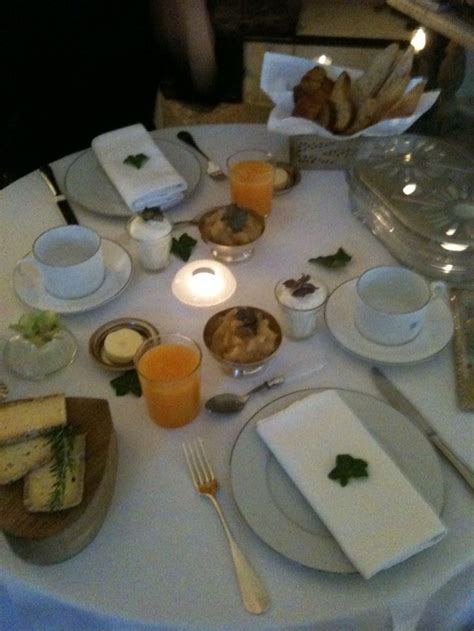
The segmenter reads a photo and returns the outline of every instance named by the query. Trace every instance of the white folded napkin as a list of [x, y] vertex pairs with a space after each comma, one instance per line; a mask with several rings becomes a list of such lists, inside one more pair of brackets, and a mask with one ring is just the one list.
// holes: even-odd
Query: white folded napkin
[[[138, 212], [147, 207], [159, 206], [165, 208], [175, 204], [182, 198], [188, 184], [184, 179], [167, 160], [142, 124], [136, 124], [127, 127], [102, 134], [93, 139], [92, 147], [99, 162], [123, 199], [132, 212]], [[130, 156], [135, 156], [139, 154], [144, 154], [149, 159], [139, 168], [123, 162]]]
[[[282, 466], [330, 531], [353, 564], [366, 579], [439, 541], [446, 534], [446, 529], [434, 511], [415, 489], [391, 459], [335, 391], [325, 390], [298, 401], [281, 411], [258, 422], [257, 431]], [[328, 474], [335, 467], [337, 454], [346, 454], [368, 461], [368, 478], [352, 478], [344, 488], [337, 480], [328, 479]]]

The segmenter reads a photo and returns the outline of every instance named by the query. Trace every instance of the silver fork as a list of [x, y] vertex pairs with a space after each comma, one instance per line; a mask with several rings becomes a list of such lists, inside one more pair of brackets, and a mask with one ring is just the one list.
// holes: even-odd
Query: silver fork
[[197, 144], [193, 137], [189, 132], [185, 131], [181, 131], [177, 133], [177, 137], [182, 141], [192, 147], [200, 153], [207, 161], [207, 172], [210, 177], [217, 180], [221, 180], [227, 177], [220, 167], [211, 160]]
[[216, 497], [218, 483], [205, 452], [202, 440], [200, 438], [188, 445], [182, 444], [185, 457], [193, 483], [197, 491], [208, 498], [213, 505], [219, 517], [228, 540], [243, 603], [249, 613], [259, 614], [264, 612], [270, 605], [270, 598], [266, 589], [261, 580], [255, 573], [238, 546], [230, 530]]

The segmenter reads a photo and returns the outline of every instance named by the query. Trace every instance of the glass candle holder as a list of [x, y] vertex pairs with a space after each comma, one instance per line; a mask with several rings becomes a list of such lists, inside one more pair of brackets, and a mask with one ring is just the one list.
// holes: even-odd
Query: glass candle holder
[[197, 307], [207, 307], [219, 304], [232, 296], [236, 288], [236, 281], [234, 276], [228, 268], [219, 262], [212, 260], [201, 259], [186, 264], [176, 274], [172, 282], [172, 292], [184, 304]]

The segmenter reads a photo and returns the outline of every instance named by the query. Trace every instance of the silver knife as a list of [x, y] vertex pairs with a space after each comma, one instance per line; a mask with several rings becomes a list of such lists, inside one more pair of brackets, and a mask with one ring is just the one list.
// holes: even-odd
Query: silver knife
[[55, 201], [61, 212], [67, 224], [75, 225], [79, 223], [75, 214], [66, 198], [62, 193], [60, 189], [52, 169], [49, 165], [44, 165], [39, 167], [39, 170], [41, 175], [54, 195]]
[[444, 456], [463, 478], [472, 489], [474, 489], [474, 473], [457, 457], [443, 440], [431, 426], [427, 420], [419, 411], [398, 389], [386, 376], [378, 367], [372, 367], [371, 370], [374, 382], [379, 390], [393, 407], [407, 417], [419, 427], [431, 442]]

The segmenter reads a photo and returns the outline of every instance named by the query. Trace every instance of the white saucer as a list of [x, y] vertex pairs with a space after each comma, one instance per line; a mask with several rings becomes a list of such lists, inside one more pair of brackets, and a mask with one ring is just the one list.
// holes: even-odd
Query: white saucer
[[119, 295], [125, 288], [130, 280], [133, 267], [131, 257], [125, 249], [114, 241], [102, 238], [104, 261], [106, 270], [103, 284], [94, 292], [84, 297], [73, 299], [64, 299], [53, 296], [45, 291], [41, 275], [34, 262], [31, 252], [18, 262], [14, 270], [12, 280], [14, 289], [19, 299], [25, 304], [31, 307], [42, 310], [52, 310], [61, 314], [79, 313], [91, 310], [108, 302]]
[[448, 305], [440, 298], [434, 299], [429, 306], [424, 325], [421, 331], [414, 340], [402, 345], [390, 346], [378, 344], [363, 337], [356, 327], [354, 321], [354, 310], [356, 302], [356, 287], [357, 277], [340, 285], [333, 291], [327, 302], [325, 310], [325, 318], [328, 329], [338, 343], [359, 358], [387, 365], [395, 365], [416, 364], [432, 357], [444, 349], [451, 339], [454, 331], [453, 317]]

